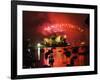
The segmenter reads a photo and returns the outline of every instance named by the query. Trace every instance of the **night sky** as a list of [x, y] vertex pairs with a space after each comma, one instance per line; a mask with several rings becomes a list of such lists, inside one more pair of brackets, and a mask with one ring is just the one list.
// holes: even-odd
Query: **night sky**
[[36, 43], [41, 41], [41, 39], [42, 41], [44, 37], [49, 37], [49, 36], [54, 34], [63, 35], [67, 35], [68, 40], [71, 44], [75, 44], [74, 43], [83, 41], [87, 43], [89, 43], [89, 14], [84, 14], [68, 13], [64, 13], [48, 12], [43, 12], [27, 11], [23, 11], [23, 35], [24, 39], [22, 40], [26, 40], [29, 39], [33, 40], [34, 43], [32, 44], [36, 44]]

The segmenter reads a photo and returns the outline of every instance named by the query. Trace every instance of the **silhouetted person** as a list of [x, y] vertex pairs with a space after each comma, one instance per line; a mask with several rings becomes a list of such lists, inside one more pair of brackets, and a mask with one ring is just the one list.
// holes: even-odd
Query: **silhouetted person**
[[78, 47], [74, 47], [72, 50], [72, 53], [71, 64], [69, 65], [74, 66], [75, 66], [75, 63], [77, 62], [75, 62], [78, 57]]

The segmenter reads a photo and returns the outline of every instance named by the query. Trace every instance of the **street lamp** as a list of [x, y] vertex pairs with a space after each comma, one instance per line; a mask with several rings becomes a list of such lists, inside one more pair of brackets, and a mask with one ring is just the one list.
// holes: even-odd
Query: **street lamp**
[[38, 60], [40, 60], [40, 48], [41, 44], [39, 43], [37, 43], [38, 51]]

